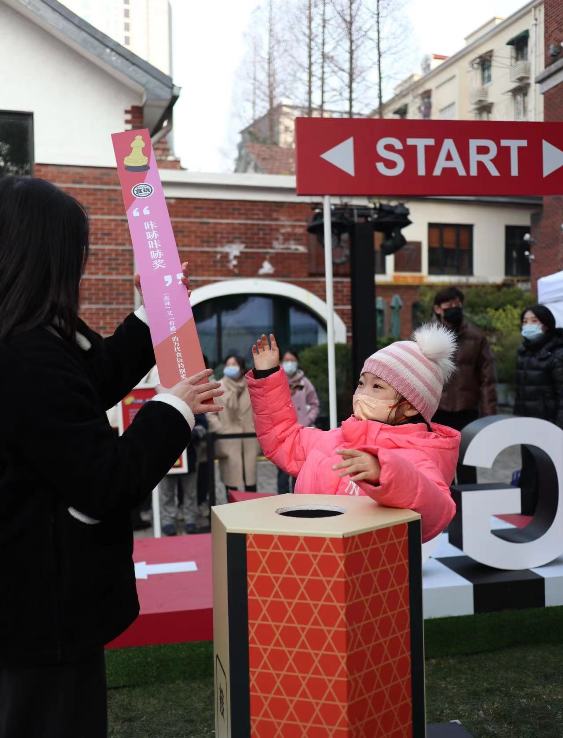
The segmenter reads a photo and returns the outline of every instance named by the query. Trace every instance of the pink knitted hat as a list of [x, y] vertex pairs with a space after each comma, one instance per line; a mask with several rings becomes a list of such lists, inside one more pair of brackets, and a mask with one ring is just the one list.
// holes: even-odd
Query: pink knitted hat
[[437, 409], [445, 383], [451, 375], [455, 368], [452, 358], [456, 348], [455, 335], [439, 323], [430, 323], [422, 326], [415, 331], [412, 340], [398, 341], [374, 353], [365, 362], [361, 373], [369, 372], [377, 376], [389, 384], [416, 408], [425, 420], [429, 422]]

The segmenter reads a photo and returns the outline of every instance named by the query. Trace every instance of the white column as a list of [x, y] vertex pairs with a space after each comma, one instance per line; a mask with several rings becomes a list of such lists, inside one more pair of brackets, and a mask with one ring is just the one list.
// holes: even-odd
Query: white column
[[323, 201], [324, 244], [326, 300], [327, 310], [327, 332], [328, 366], [329, 409], [330, 429], [337, 428], [336, 376], [335, 361], [334, 309], [333, 288], [332, 238], [331, 221], [331, 201], [330, 196], [324, 195]]
[[153, 532], [155, 538], [160, 538], [162, 534], [161, 533], [160, 509], [159, 498], [159, 490], [158, 485], [152, 490], [152, 504], [153, 526]]

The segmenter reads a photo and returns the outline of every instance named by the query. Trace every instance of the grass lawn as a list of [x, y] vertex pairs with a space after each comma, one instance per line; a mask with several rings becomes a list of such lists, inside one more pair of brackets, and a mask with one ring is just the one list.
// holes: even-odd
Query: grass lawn
[[[426, 661], [427, 717], [429, 722], [442, 722], [458, 718], [475, 738], [561, 738], [563, 734], [563, 608], [546, 608], [426, 621]], [[127, 649], [107, 652], [110, 729], [110, 738], [203, 738], [213, 735], [213, 663], [211, 642]]]

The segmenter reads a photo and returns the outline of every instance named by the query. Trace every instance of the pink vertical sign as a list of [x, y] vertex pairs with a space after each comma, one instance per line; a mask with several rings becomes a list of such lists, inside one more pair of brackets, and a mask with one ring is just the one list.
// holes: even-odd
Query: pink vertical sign
[[135, 129], [112, 135], [118, 173], [134, 251], [136, 266], [141, 278], [144, 302], [147, 313], [160, 379], [163, 386], [170, 387], [182, 379], [205, 369], [204, 360], [187, 291], [181, 280], [182, 275], [181, 264], [159, 175], [148, 129]]

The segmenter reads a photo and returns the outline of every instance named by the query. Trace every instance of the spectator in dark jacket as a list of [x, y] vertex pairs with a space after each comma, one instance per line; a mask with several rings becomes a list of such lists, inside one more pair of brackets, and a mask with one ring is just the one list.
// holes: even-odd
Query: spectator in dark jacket
[[198, 451], [207, 432], [208, 425], [206, 416], [198, 413], [195, 417], [195, 425], [192, 431], [191, 441], [187, 448], [187, 473], [175, 473], [166, 475], [158, 485], [159, 494], [161, 526], [162, 534], [166, 536], [175, 536], [177, 532], [177, 515], [180, 511], [184, 521], [184, 533], [191, 534], [209, 531], [207, 521], [201, 523], [199, 513], [197, 484], [198, 478]]
[[555, 328], [555, 318], [549, 309], [542, 305], [535, 305], [525, 309], [521, 316], [521, 329], [523, 340], [517, 355], [516, 388], [514, 414], [548, 420], [563, 428], [563, 329]]
[[[444, 388], [437, 412], [432, 421], [446, 425], [461, 431], [465, 426], [479, 417], [496, 414], [496, 380], [493, 356], [487, 338], [481, 330], [464, 319], [463, 311], [464, 295], [457, 287], [448, 287], [435, 294], [433, 309], [435, 317], [447, 327], [456, 332], [457, 348], [454, 358], [456, 370]], [[472, 483], [476, 481], [476, 469], [458, 465], [457, 482]]]
[[[515, 415], [538, 418], [550, 421], [563, 428], [563, 330], [556, 328], [555, 319], [550, 310], [542, 305], [533, 305], [523, 311], [521, 317], [521, 329], [523, 341], [517, 353], [516, 391], [514, 411]], [[537, 501], [537, 480], [534, 459], [526, 447], [522, 447], [522, 470], [520, 481], [522, 492], [522, 513], [533, 514]]]
[[496, 381], [493, 356], [485, 334], [478, 328], [464, 319], [463, 310], [464, 295], [457, 287], [449, 287], [437, 293], [434, 299], [434, 313], [438, 320], [455, 332], [457, 340], [457, 350], [454, 358], [456, 370], [444, 389], [438, 410], [433, 420], [461, 431], [465, 425], [481, 416], [496, 414]]
[[104, 644], [115, 638], [137, 617], [139, 606], [136, 592], [130, 513], [168, 471], [190, 439], [195, 413], [218, 410], [218, 406], [202, 404], [218, 394], [217, 384], [206, 383], [207, 372], [185, 380], [145, 404], [122, 437], [115, 436], [105, 412], [129, 392], [155, 362], [144, 307], [129, 315], [110, 338], [103, 339], [78, 318], [79, 285], [88, 257], [88, 221], [84, 209], [74, 199], [50, 183], [29, 177], [0, 178], [0, 385], [3, 399], [0, 429], [0, 554], [5, 564], [0, 579], [0, 738], [107, 738]]

